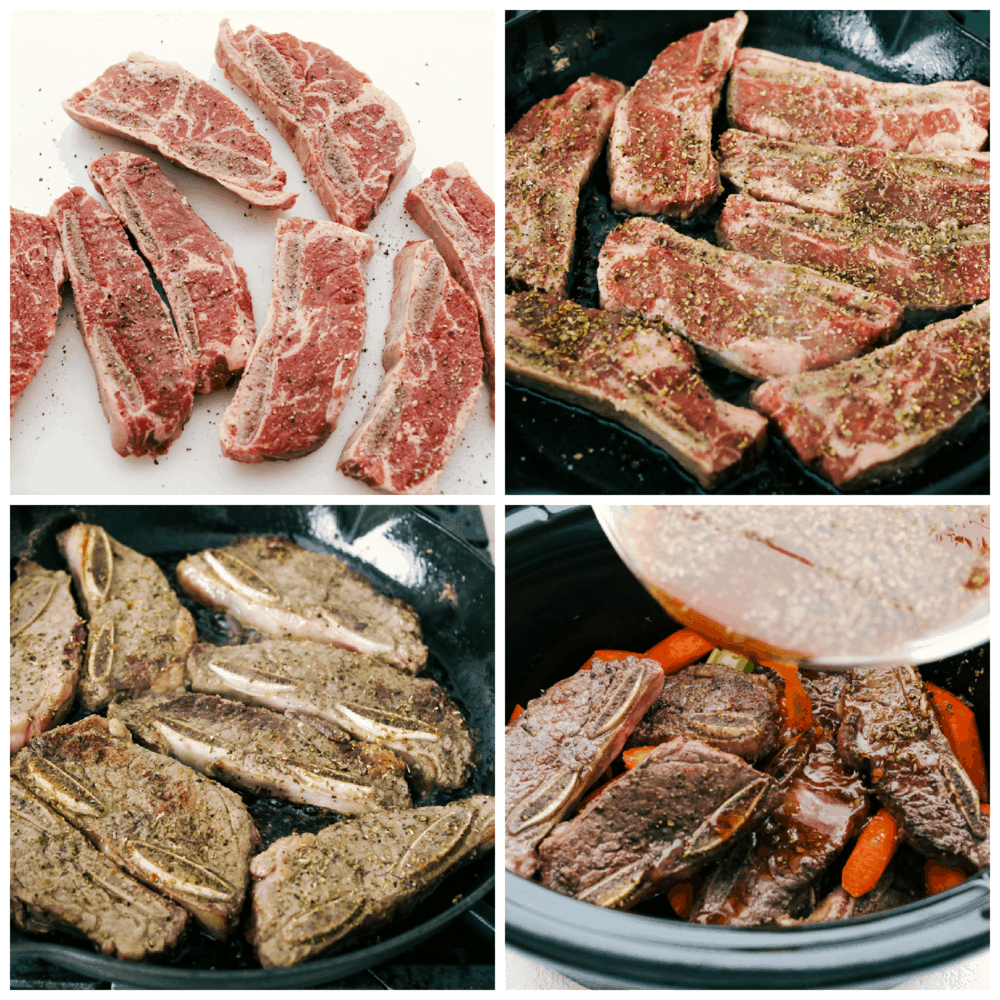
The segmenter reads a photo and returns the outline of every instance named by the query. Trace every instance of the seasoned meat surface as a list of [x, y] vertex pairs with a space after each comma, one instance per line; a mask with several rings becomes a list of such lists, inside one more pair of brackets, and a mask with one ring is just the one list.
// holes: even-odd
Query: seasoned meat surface
[[284, 640], [269, 640], [226, 648], [198, 643], [187, 665], [191, 688], [268, 708], [304, 714], [316, 725], [330, 727], [395, 752], [406, 762], [416, 795], [424, 795], [436, 787], [454, 790], [463, 787], [478, 757], [462, 713], [434, 680], [407, 676], [382, 660], [320, 643]]
[[412, 803], [405, 779], [405, 765], [399, 757], [373, 743], [333, 738], [304, 716], [278, 713], [214, 695], [186, 692], [181, 694], [147, 695], [111, 703], [107, 716], [122, 721], [143, 745], [173, 757], [219, 781], [250, 791], [348, 814], [409, 807]]
[[12, 778], [10, 782], [11, 915], [16, 925], [27, 932], [46, 933], [54, 929], [79, 934], [93, 941], [104, 955], [136, 961], [157, 958], [174, 949], [187, 927], [188, 913], [129, 876], [90, 843], [84, 835]]
[[754, 828], [777, 802], [774, 780], [748, 766], [741, 759], [696, 739], [677, 737], [661, 744], [632, 770], [614, 780], [573, 819], [558, 825], [540, 845], [542, 885], [604, 907], [626, 909], [711, 863], [728, 849], [734, 838]]
[[185, 907], [212, 937], [225, 938], [237, 928], [249, 877], [249, 858], [260, 839], [240, 796], [177, 761], [134, 744], [123, 724], [94, 715], [38, 736], [12, 760], [12, 773], [30, 791], [68, 820], [125, 871]]
[[781, 722], [777, 690], [767, 678], [752, 674], [746, 674], [724, 666], [703, 663], [687, 667], [666, 677], [661, 695], [638, 724], [626, 743], [626, 748], [658, 745], [678, 736], [693, 738], [752, 763], [768, 759], [776, 749]]
[[594, 659], [591, 667], [559, 682], [528, 704], [524, 712], [507, 727], [505, 735], [506, 771], [506, 868], [523, 877], [530, 877], [538, 867], [537, 845], [569, 811], [600, 774], [620, 752], [630, 732], [662, 690], [663, 670], [655, 661], [630, 655], [625, 659], [607, 662]]
[[181, 603], [154, 560], [120, 544], [99, 526], [79, 523], [57, 537], [60, 548], [70, 567], [82, 610], [88, 619], [88, 637], [84, 668], [79, 687], [80, 701], [84, 708], [99, 712], [116, 694], [172, 690], [183, 686], [185, 660], [197, 637], [192, 615]]
[[841, 698], [842, 725], [838, 734], [839, 751], [845, 762], [867, 774], [882, 806], [895, 817], [903, 838], [920, 853], [974, 871], [989, 865], [989, 821], [981, 811], [978, 793], [952, 751], [939, 725], [917, 669], [903, 665], [854, 670]]
[[264, 968], [285, 967], [343, 948], [352, 938], [374, 930], [407, 911], [447, 874], [490, 849], [494, 839], [494, 798], [478, 795], [439, 806], [376, 814], [328, 826], [317, 834], [292, 835], [278, 840], [252, 861], [253, 908], [248, 935]]
[[78, 616], [70, 589], [70, 576], [62, 571], [50, 571], [29, 560], [21, 559], [17, 565], [17, 578], [10, 589], [10, 715], [11, 753], [18, 751], [35, 735], [60, 723], [69, 713], [75, 696], [86, 632], [83, 620]]

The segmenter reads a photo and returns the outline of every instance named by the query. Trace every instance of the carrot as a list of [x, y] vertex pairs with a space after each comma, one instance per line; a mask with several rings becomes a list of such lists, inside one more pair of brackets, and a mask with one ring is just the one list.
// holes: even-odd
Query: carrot
[[662, 666], [666, 674], [671, 674], [686, 666], [696, 663], [715, 648], [715, 644], [690, 629], [681, 629], [655, 645], [644, 654], [646, 657], [654, 659]]
[[981, 809], [988, 818], [990, 815], [990, 809], [988, 804], [981, 802]]
[[778, 661], [760, 659], [759, 663], [776, 671], [785, 680], [785, 694], [782, 702], [788, 728], [805, 730], [811, 728], [813, 724], [811, 701], [802, 684], [798, 674], [798, 668]]
[[645, 747], [638, 747], [627, 750], [622, 753], [622, 759], [627, 769], [631, 770], [644, 760], [655, 748], [655, 746], [649, 746]]
[[872, 890], [888, 866], [898, 843], [898, 829], [895, 819], [884, 809], [879, 809], [875, 816], [871, 818], [860, 835], [842, 871], [842, 886], [847, 893], [856, 898]]
[[961, 869], [945, 865], [933, 859], [927, 859], [923, 871], [926, 891], [931, 895], [944, 891], [961, 883], [969, 876]]
[[988, 787], [983, 752], [975, 717], [971, 709], [948, 691], [931, 682], [924, 682], [940, 725], [956, 757], [975, 787], [981, 800], [986, 801], [988, 797]]
[[609, 662], [622, 659], [628, 656], [639, 655], [632, 652], [617, 650], [597, 650], [592, 655], [580, 669], [581, 670], [577, 672], [590, 670], [593, 660], [597, 659], [603, 662]]
[[514, 709], [512, 713], [508, 724], [512, 723], [524, 712], [524, 708], [521, 705], [517, 704]]
[[693, 907], [695, 888], [693, 881], [674, 884], [667, 892], [668, 901], [677, 916], [684, 920], [688, 918]]

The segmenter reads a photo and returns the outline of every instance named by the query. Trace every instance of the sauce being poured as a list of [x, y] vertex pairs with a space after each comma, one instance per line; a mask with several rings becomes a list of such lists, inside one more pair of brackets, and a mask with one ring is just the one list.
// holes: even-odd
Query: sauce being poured
[[888, 662], [927, 663], [981, 644], [989, 639], [989, 508], [985, 506], [755, 506], [625, 505], [594, 508], [611, 542], [630, 569], [671, 616], [721, 645], [754, 659], [775, 659], [829, 669]]

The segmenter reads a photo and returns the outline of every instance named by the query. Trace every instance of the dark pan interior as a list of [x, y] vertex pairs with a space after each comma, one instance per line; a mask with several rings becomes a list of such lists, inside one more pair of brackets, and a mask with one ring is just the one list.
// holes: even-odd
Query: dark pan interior
[[[925, 84], [946, 79], [974, 79], [989, 85], [989, 47], [957, 24], [945, 11], [751, 11], [743, 43], [884, 80]], [[584, 410], [510, 384], [506, 388], [508, 493], [701, 494], [701, 486], [662, 452], [637, 435]], [[595, 71], [630, 85], [646, 73], [653, 58], [667, 45], [733, 11], [534, 11], [521, 14], [506, 25], [506, 126], [507, 130], [538, 100], [561, 92], [580, 76]], [[886, 494], [989, 493], [989, 422], [958, 429], [952, 442], [911, 474], [863, 492]], [[581, 195], [575, 260], [570, 278], [570, 298], [588, 307], [599, 307], [596, 279], [597, 256], [608, 233], [630, 216], [611, 210], [603, 157]], [[805, 468], [789, 447], [771, 433], [767, 451], [758, 466], [717, 491], [730, 494], [837, 494], [841, 492]], [[702, 371], [713, 393], [735, 404], [746, 405], [753, 382], [706, 362]], [[725, 197], [703, 217], [686, 221], [661, 218], [688, 235], [715, 242], [714, 231]], [[905, 329], [956, 314], [957, 310], [910, 323]], [[724, 106], [716, 117], [715, 138], [725, 129]]]
[[[488, 558], [415, 507], [383, 505], [370, 507], [180, 506], [11, 507], [11, 567], [22, 554], [51, 569], [65, 568], [55, 536], [80, 519], [102, 525], [119, 541], [154, 558], [195, 618], [200, 640], [224, 644], [234, 641], [223, 614], [209, 611], [185, 597], [176, 585], [175, 565], [187, 554], [227, 543], [236, 535], [282, 534], [308, 549], [333, 553], [366, 576], [384, 593], [407, 600], [418, 612], [430, 653], [426, 674], [442, 684], [466, 717], [482, 760], [466, 787], [454, 795], [438, 791], [418, 804], [433, 805], [475, 793], [494, 793], [494, 570]], [[494, 861], [491, 853], [448, 877], [405, 918], [346, 953], [285, 969], [262, 970], [241, 934], [222, 944], [192, 927], [182, 950], [166, 964], [134, 963], [103, 957], [86, 943], [64, 935], [25, 935], [12, 927], [11, 954], [37, 957], [97, 978], [138, 986], [193, 988], [302, 987], [335, 980], [380, 963], [415, 946], [476, 905], [492, 890]], [[262, 836], [261, 850], [288, 833], [317, 831], [339, 818], [316, 809], [249, 794], [243, 796]]]
[[[575, 672], [597, 648], [646, 650], [680, 626], [661, 609], [625, 567], [607, 540], [589, 508], [580, 506], [507, 535], [505, 717], [557, 681]], [[599, 968], [598, 960], [588, 958], [585, 939], [569, 940], [577, 933], [590, 934], [618, 956], [618, 963], [606, 969], [607, 974], [640, 977], [639, 951], [632, 972], [626, 972], [635, 942], [643, 939], [659, 950], [662, 962], [676, 962], [668, 974], [658, 963], [648, 967], [647, 976], [671, 975], [661, 985], [716, 987], [738, 984], [740, 963], [751, 960], [742, 951], [761, 946], [765, 970], [783, 968], [783, 986], [804, 985], [810, 965], [822, 959], [794, 954], [797, 946], [808, 952], [815, 937], [826, 947], [836, 947], [838, 932], [845, 936], [859, 933], [857, 920], [819, 926], [817, 931], [797, 929], [775, 932], [690, 925], [675, 919], [669, 909], [652, 901], [631, 914], [619, 914], [564, 898], [507, 873], [507, 941], [572, 965]], [[975, 711], [987, 762], [989, 758], [989, 644], [920, 669], [922, 676], [967, 699]], [[943, 933], [937, 916], [919, 933], [911, 925], [921, 925], [920, 908], [939, 906], [950, 916], [942, 895], [892, 912], [911, 935], [906, 947], [900, 942], [897, 950], [903, 957], [922, 933], [932, 945], [937, 932], [952, 962], [983, 945], [982, 918], [975, 913]], [[544, 938], [522, 917], [540, 909], [549, 916]], [[988, 885], [988, 872], [964, 882], [955, 892]], [[766, 933], [780, 934], [782, 945], [771, 950], [762, 946]], [[885, 916], [868, 918], [869, 929], [887, 925]], [[593, 988], [613, 982], [576, 978]], [[874, 974], [859, 967], [858, 978]], [[658, 913], [656, 922], [640, 913]], [[676, 950], [686, 943], [689, 957]], [[832, 964], [849, 961], [840, 955]], [[699, 971], [698, 961], [709, 963]], [[567, 925], [558, 923], [564, 913]]]

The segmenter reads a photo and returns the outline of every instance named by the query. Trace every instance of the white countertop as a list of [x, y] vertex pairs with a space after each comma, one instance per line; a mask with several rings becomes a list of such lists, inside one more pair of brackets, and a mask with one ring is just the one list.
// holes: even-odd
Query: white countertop
[[[193, 416], [166, 456], [159, 458], [120, 458], [113, 449], [67, 285], [55, 335], [40, 371], [21, 398], [11, 425], [11, 494], [86, 495], [101, 494], [373, 494], [369, 488], [335, 471], [343, 444], [365, 412], [382, 375], [381, 354], [391, 297], [393, 257], [406, 241], [427, 238], [403, 209], [404, 194], [437, 167], [461, 160], [489, 195], [495, 195], [495, 16], [493, 11], [246, 12], [63, 11], [15, 12], [10, 17], [11, 127], [11, 205], [32, 213], [47, 214], [54, 199], [77, 184], [96, 196], [85, 166], [100, 155], [121, 150], [153, 156], [206, 222], [233, 247], [237, 263], [246, 270], [258, 330], [262, 327], [271, 293], [276, 210], [252, 208], [216, 183], [173, 165], [146, 148], [83, 128], [67, 116], [60, 103], [135, 50], [178, 63], [234, 100], [249, 116], [288, 175], [287, 191], [300, 193], [295, 206], [283, 215], [328, 219], [286, 142], [255, 105], [225, 78], [213, 57], [219, 22], [226, 15], [236, 31], [253, 22], [271, 33], [284, 31], [327, 46], [366, 74], [402, 106], [417, 143], [413, 164], [368, 231], [378, 246], [367, 275], [367, 339], [347, 405], [332, 438], [313, 455], [287, 462], [244, 465], [222, 457], [216, 424], [234, 390], [196, 396]], [[485, 390], [438, 487], [442, 494], [495, 494], [494, 431]]]

